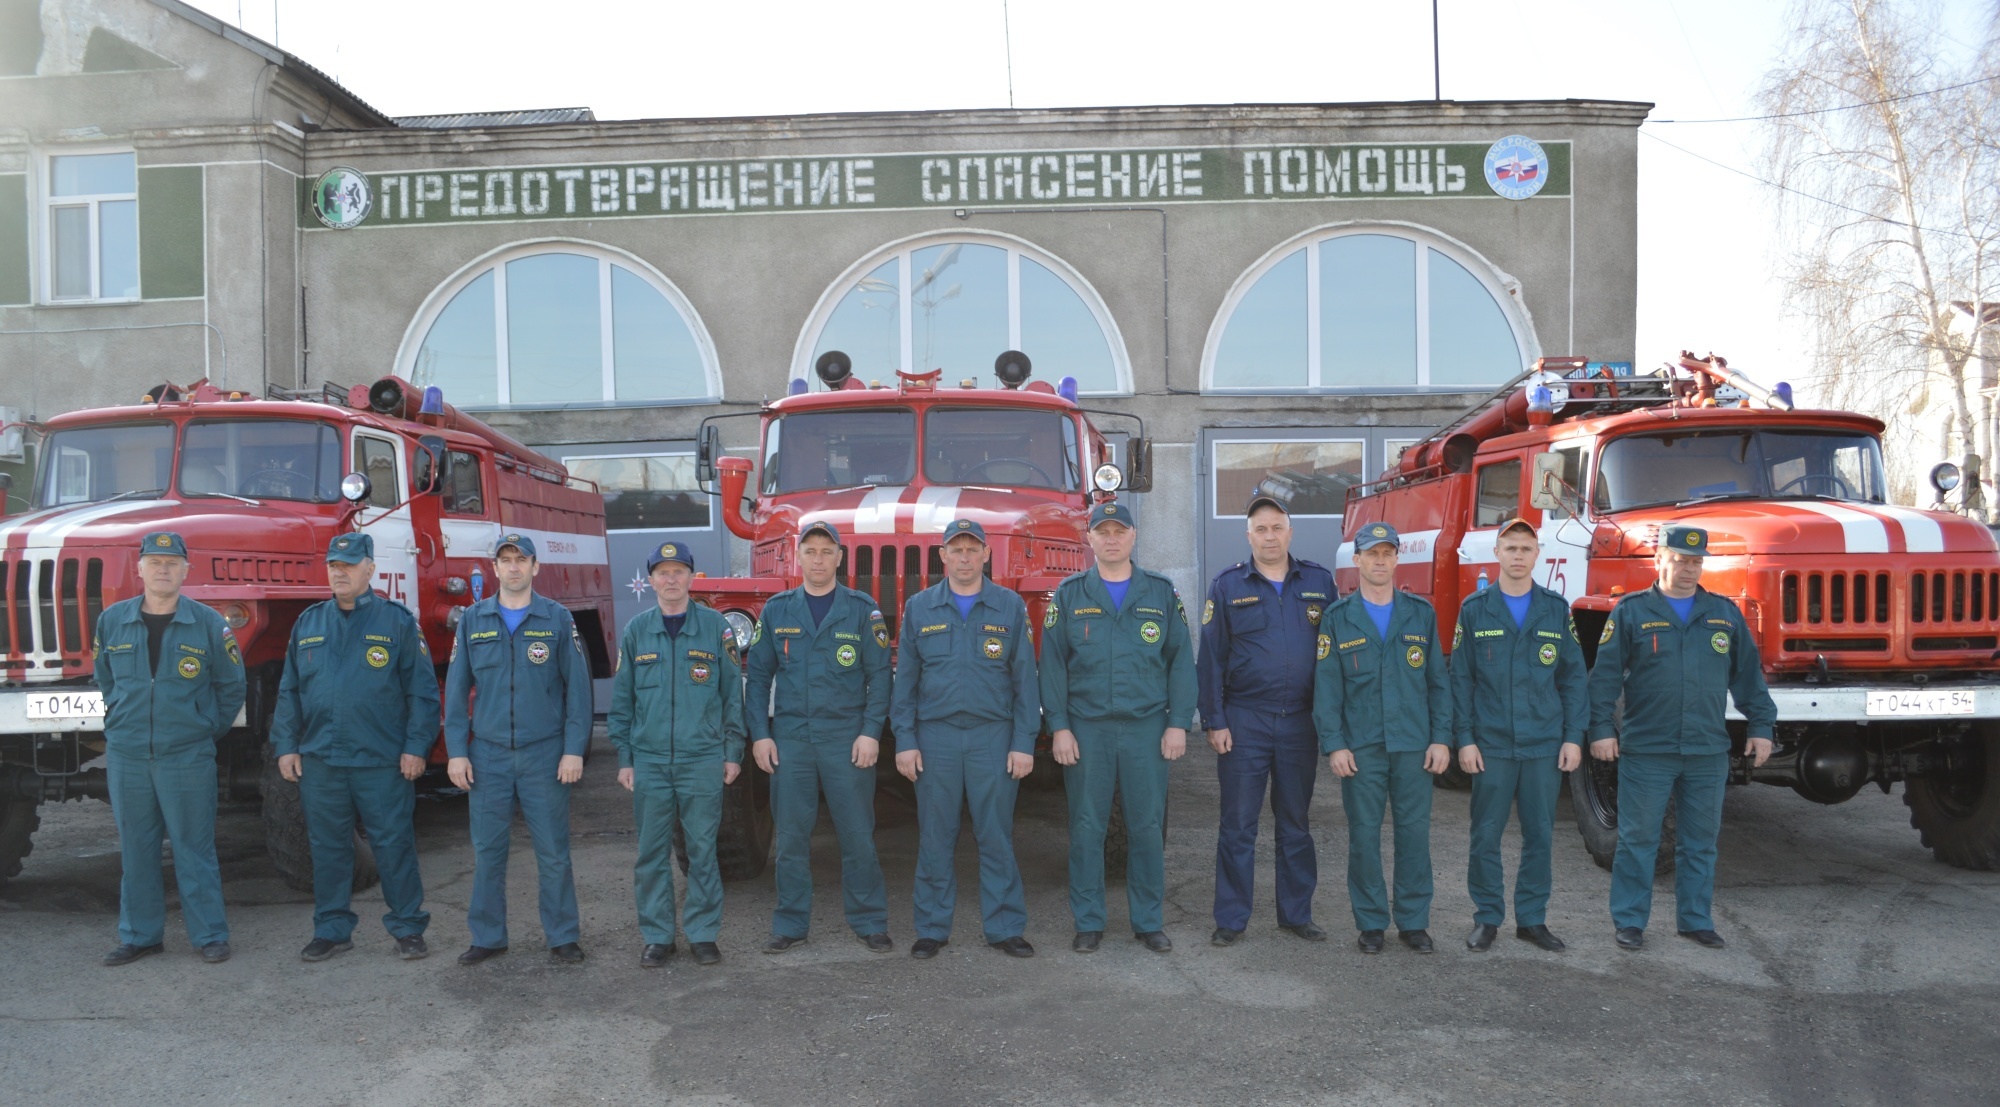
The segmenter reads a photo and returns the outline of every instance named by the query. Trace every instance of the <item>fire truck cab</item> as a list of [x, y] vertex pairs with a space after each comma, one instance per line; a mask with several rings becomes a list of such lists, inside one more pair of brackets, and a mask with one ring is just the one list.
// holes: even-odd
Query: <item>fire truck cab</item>
[[[1851, 412], [1793, 410], [1789, 387], [1762, 388], [1716, 358], [1685, 354], [1653, 374], [1633, 375], [1630, 365], [1548, 357], [1403, 455], [1387, 476], [1350, 492], [1336, 574], [1345, 590], [1355, 586], [1351, 536], [1367, 522], [1389, 521], [1403, 536], [1398, 586], [1433, 598], [1442, 624], [1455, 622], [1459, 600], [1498, 574], [1493, 548], [1498, 524], [1518, 514], [1538, 526], [1542, 561], [1536, 580], [1568, 598], [1587, 654], [1592, 654], [1609, 611], [1622, 595], [1654, 585], [1653, 555], [1661, 525], [1682, 521], [1707, 528], [1711, 542], [1701, 586], [1738, 603], [1756, 640], [1779, 715], [1774, 756], [1760, 768], [1741, 758], [1742, 718], [1729, 707], [1738, 750], [1731, 779], [1783, 785], [1818, 803], [1841, 803], [1872, 782], [1885, 792], [1901, 781], [1913, 824], [1939, 861], [1982, 870], [2000, 865], [2000, 740], [2000, 555], [1989, 528], [1961, 516], [1888, 504], [1877, 419]], [[1608, 868], [1616, 839], [1616, 767], [1587, 757], [1569, 784], [1582, 836], [1597, 861]]]
[[[261, 804], [268, 843], [280, 873], [295, 887], [310, 887], [311, 867], [296, 788], [277, 775], [266, 742], [292, 624], [307, 606], [329, 598], [323, 559], [331, 536], [359, 527], [376, 539], [376, 590], [417, 615], [441, 679], [461, 609], [476, 599], [494, 541], [504, 529], [533, 535], [542, 552], [535, 588], [571, 610], [597, 676], [609, 676], [611, 612], [602, 498], [593, 484], [570, 478], [561, 465], [447, 405], [437, 389], [420, 390], [393, 376], [363, 387], [272, 392], [263, 400], [200, 382], [188, 388], [162, 384], [133, 406], [67, 412], [38, 426], [41, 444], [30, 512], [0, 519], [0, 881], [19, 873], [43, 802], [106, 797], [102, 700], [91, 677], [94, 623], [107, 605], [139, 593], [136, 569], [140, 537], [167, 528], [184, 535], [191, 555], [185, 594], [221, 611], [240, 643], [249, 683], [245, 710], [218, 750], [218, 781], [224, 801]], [[372, 857], [360, 851], [356, 884], [373, 883]], [[441, 739], [430, 755], [434, 768], [445, 761]]]

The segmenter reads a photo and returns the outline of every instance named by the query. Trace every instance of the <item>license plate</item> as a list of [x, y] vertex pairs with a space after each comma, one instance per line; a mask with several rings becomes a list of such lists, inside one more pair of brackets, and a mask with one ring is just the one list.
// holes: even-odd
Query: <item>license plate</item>
[[92, 691], [32, 693], [25, 696], [25, 714], [28, 719], [58, 720], [65, 719], [103, 718], [106, 712], [102, 693]]
[[1910, 690], [1906, 691], [1871, 691], [1867, 693], [1865, 711], [1868, 716], [1941, 716], [1974, 714], [1976, 710], [1976, 693], [1971, 690]]

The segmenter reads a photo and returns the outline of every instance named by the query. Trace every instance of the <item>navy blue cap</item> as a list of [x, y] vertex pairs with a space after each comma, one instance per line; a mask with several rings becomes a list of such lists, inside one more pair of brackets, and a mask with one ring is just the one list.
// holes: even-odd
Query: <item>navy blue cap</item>
[[508, 532], [497, 539], [492, 552], [495, 559], [508, 546], [516, 547], [521, 553], [531, 558], [538, 557], [537, 548], [532, 537], [514, 532]]
[[686, 566], [691, 570], [695, 569], [692, 552], [685, 543], [666, 542], [650, 551], [647, 560], [646, 565], [648, 573], [660, 564], [668, 562], [676, 562]]
[[798, 539], [801, 544], [808, 538], [816, 534], [823, 535], [833, 541], [837, 546], [843, 543], [836, 527], [831, 523], [824, 520], [819, 520], [808, 524], [802, 529]]
[[336, 536], [330, 541], [326, 556], [326, 561], [356, 564], [362, 561], [372, 559], [374, 550], [372, 536], [362, 532], [352, 532]]
[[185, 559], [189, 556], [182, 536], [175, 532], [163, 531], [146, 534], [141, 542], [140, 555], [176, 556]]
[[1383, 544], [1399, 546], [1399, 535], [1394, 527], [1386, 523], [1378, 522], [1365, 525], [1355, 534], [1354, 547], [1356, 553]]
[[1708, 532], [1704, 529], [1686, 525], [1672, 525], [1662, 528], [1660, 533], [1659, 548], [1676, 550], [1680, 553], [1706, 557], [1709, 553], [1708, 546]]
[[1111, 500], [1094, 505], [1089, 517], [1088, 528], [1093, 530], [1102, 523], [1107, 522], [1120, 523], [1130, 528], [1136, 529], [1136, 517], [1129, 506]]
[[943, 531], [944, 542], [948, 542], [954, 538], [963, 535], [969, 535], [977, 539], [982, 545], [987, 544], [987, 538], [982, 526], [978, 522], [968, 519], [958, 519], [947, 525]]
[[1274, 507], [1289, 516], [1289, 508], [1288, 504], [1271, 493], [1263, 490], [1260, 486], [1252, 495], [1245, 509], [1246, 517], [1253, 514], [1262, 506], [1269, 506]]

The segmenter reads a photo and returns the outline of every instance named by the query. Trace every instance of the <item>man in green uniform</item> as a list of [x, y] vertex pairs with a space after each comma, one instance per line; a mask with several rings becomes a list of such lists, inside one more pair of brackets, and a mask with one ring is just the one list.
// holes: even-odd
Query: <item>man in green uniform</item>
[[214, 838], [218, 797], [215, 741], [229, 731], [246, 697], [240, 651], [224, 618], [210, 607], [180, 595], [190, 567], [184, 540], [176, 532], [146, 534], [140, 546], [137, 574], [143, 593], [105, 608], [96, 625], [93, 644], [94, 672], [104, 699], [107, 776], [121, 848], [120, 944], [102, 958], [106, 966], [123, 965], [163, 949], [165, 910], [162, 863], [162, 840], [172, 840], [174, 866], [188, 938], [207, 963], [225, 962], [231, 953]]
[[552, 958], [559, 963], [581, 963], [580, 922], [569, 847], [569, 787], [581, 779], [592, 724], [592, 676], [569, 610], [532, 589], [538, 561], [532, 536], [506, 532], [497, 541], [492, 555], [497, 593], [465, 609], [456, 628], [445, 692], [445, 730], [450, 780], [468, 792], [469, 823], [476, 863], [467, 916], [472, 945], [457, 961], [470, 966], [507, 952], [506, 873], [516, 806], [529, 830], [537, 863], [539, 916]]
[[837, 529], [822, 520], [805, 526], [797, 543], [803, 586], [776, 594], [764, 608], [747, 657], [746, 722], [758, 766], [771, 775], [770, 801], [776, 832], [776, 902], [766, 953], [780, 953], [806, 941], [811, 913], [810, 839], [817, 819], [819, 794], [823, 789], [840, 847], [845, 914], [849, 926], [870, 952], [892, 952], [886, 921], [886, 889], [874, 842], [875, 765], [890, 706], [892, 684], [889, 639], [882, 613], [868, 594], [838, 584], [836, 577], [843, 551]]
[[1197, 696], [1194, 652], [1180, 599], [1169, 579], [1132, 563], [1137, 523], [1129, 506], [1107, 501], [1092, 508], [1088, 533], [1096, 566], [1063, 580], [1047, 608], [1038, 670], [1041, 701], [1068, 792], [1070, 835], [1069, 882], [1077, 952], [1096, 952], [1105, 926], [1105, 838], [1115, 792], [1122, 799], [1128, 842], [1127, 875], [1128, 907], [1134, 936], [1153, 952], [1169, 952], [1173, 945], [1163, 930], [1164, 874], [1164, 819], [1169, 763], [1183, 756]]
[[1428, 840], [1434, 775], [1448, 768], [1451, 737], [1450, 686], [1438, 643], [1436, 611], [1427, 600], [1394, 587], [1400, 538], [1387, 523], [1368, 523], [1355, 535], [1353, 555], [1360, 587], [1326, 609], [1318, 635], [1313, 717], [1321, 751], [1339, 778], [1349, 831], [1348, 888], [1361, 951], [1379, 954], [1391, 912], [1381, 861], [1381, 828], [1386, 807], [1393, 812], [1395, 860], [1393, 914], [1402, 942], [1420, 954], [1435, 949], [1426, 929], [1434, 882]]
[[1715, 861], [1732, 740], [1724, 717], [1731, 695], [1746, 721], [1746, 753], [1760, 766], [1770, 757], [1777, 712], [1763, 675], [1756, 644], [1736, 604], [1698, 587], [1709, 536], [1701, 527], [1663, 526], [1655, 556], [1656, 586], [1621, 598], [1605, 625], [1589, 683], [1591, 756], [1618, 764], [1618, 841], [1609, 896], [1617, 946], [1628, 951], [1641, 949], [1650, 912], [1654, 869], [1667, 803], [1675, 803], [1677, 836], [1675, 881], [1678, 934], [1711, 949], [1724, 947], [1711, 918]]
[[694, 960], [703, 966], [717, 963], [723, 891], [716, 852], [724, 789], [740, 772], [744, 735], [742, 685], [731, 633], [720, 613], [690, 601], [694, 559], [685, 545], [669, 541], [650, 552], [646, 565], [658, 607], [635, 616], [623, 629], [609, 721], [609, 735], [619, 754], [618, 782], [633, 794], [638, 837], [635, 894], [643, 944], [640, 965], [657, 968], [675, 955], [674, 827], [681, 827], [688, 863], [684, 928]]
[[1578, 767], [1588, 714], [1586, 665], [1564, 597], [1534, 583], [1532, 574], [1539, 561], [1539, 542], [1534, 526], [1517, 517], [1502, 524], [1495, 537], [1499, 579], [1464, 600], [1454, 633], [1451, 660], [1454, 736], [1460, 767], [1472, 777], [1471, 843], [1468, 861], [1468, 890], [1475, 906], [1474, 925], [1465, 943], [1475, 953], [1489, 950], [1506, 915], [1501, 841], [1511, 808], [1518, 808], [1522, 842], [1515, 892], [1516, 936], [1552, 953], [1566, 948], [1545, 924], [1551, 885], [1551, 855], [1556, 803], [1564, 773]]
[[312, 859], [315, 905], [314, 938], [301, 952], [302, 960], [317, 962], [349, 949], [357, 917], [350, 907], [357, 817], [376, 858], [387, 911], [382, 919], [404, 960], [422, 959], [428, 951], [423, 935], [429, 922], [414, 844], [414, 781], [424, 770], [439, 729], [440, 689], [421, 628], [407, 609], [374, 593], [373, 537], [357, 531], [332, 538], [325, 563], [333, 598], [307, 609], [294, 625], [276, 703], [271, 739], [282, 777], [299, 784]]
[[1041, 724], [1034, 651], [1025, 601], [982, 575], [990, 550], [980, 523], [960, 518], [947, 525], [941, 554], [947, 578], [907, 599], [903, 613], [891, 716], [897, 739], [896, 769], [917, 786], [919, 849], [915, 878], [913, 959], [933, 958], [950, 937], [956, 894], [954, 858], [962, 810], [969, 809], [978, 848], [983, 931], [989, 945], [1015, 957], [1033, 957], [1034, 949], [1025, 938], [1025, 892], [1011, 839], [1018, 782], [1033, 770], [1033, 747]]

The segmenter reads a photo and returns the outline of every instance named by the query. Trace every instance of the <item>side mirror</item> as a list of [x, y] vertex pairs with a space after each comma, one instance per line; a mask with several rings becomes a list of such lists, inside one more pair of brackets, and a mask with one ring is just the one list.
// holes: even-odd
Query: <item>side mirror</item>
[[371, 480], [364, 474], [358, 471], [347, 474], [340, 483], [340, 495], [350, 503], [361, 503], [370, 497], [372, 490]]
[[430, 477], [425, 486], [417, 490], [421, 494], [439, 494], [448, 486], [450, 454], [443, 437], [436, 435], [426, 435], [418, 438], [418, 448], [428, 462], [425, 468]]
[[1153, 482], [1152, 452], [1153, 444], [1151, 438], [1135, 437], [1128, 440], [1126, 447], [1126, 490], [1135, 493], [1143, 493], [1151, 490]]
[[714, 483], [717, 479], [716, 460], [721, 451], [718, 426], [706, 422], [700, 428], [697, 436], [695, 456], [696, 480], [698, 485], [705, 487]]
[[1532, 480], [1530, 492], [1530, 504], [1541, 511], [1563, 510], [1563, 458], [1553, 453], [1542, 453], [1532, 457]]
[[11, 489], [13, 478], [11, 473], [0, 472], [0, 493], [3, 493]]

